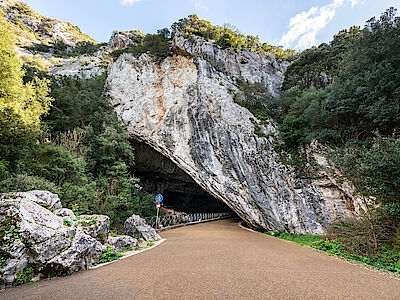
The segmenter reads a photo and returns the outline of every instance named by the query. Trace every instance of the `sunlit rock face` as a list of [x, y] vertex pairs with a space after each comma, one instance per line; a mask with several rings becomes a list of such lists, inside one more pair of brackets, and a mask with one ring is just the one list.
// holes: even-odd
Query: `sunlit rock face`
[[174, 55], [160, 61], [144, 53], [139, 59], [129, 54], [122, 54], [109, 68], [106, 88], [111, 102], [121, 121], [127, 125], [131, 136], [147, 144], [170, 159], [204, 189], [216, 198], [224, 202], [249, 224], [269, 230], [281, 230], [300, 233], [321, 233], [329, 222], [353, 215], [356, 200], [351, 197], [342, 197], [335, 184], [329, 178], [325, 181], [297, 177], [293, 169], [283, 163], [273, 147], [276, 130], [272, 124], [264, 126], [260, 125], [264, 133], [264, 138], [255, 134], [254, 116], [247, 110], [234, 102], [238, 79], [253, 83], [260, 82], [266, 85], [272, 95], [278, 95], [283, 80], [286, 63], [279, 64], [273, 57], [267, 58], [248, 50], [236, 52], [231, 49], [222, 49], [199, 38], [187, 39], [178, 34], [173, 41]]

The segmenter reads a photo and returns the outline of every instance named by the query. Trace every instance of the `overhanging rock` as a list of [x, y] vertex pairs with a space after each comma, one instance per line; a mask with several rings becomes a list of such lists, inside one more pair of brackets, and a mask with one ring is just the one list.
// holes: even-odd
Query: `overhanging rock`
[[356, 199], [342, 196], [332, 197], [333, 193], [326, 184], [322, 187], [311, 179], [297, 178], [292, 168], [283, 164], [273, 148], [276, 131], [273, 125], [261, 126], [266, 137], [260, 137], [255, 134], [253, 115], [246, 109], [236, 104], [232, 97], [238, 90], [236, 84], [238, 79], [262, 83], [269, 87], [271, 94], [278, 95], [286, 64], [277, 64], [273, 57], [267, 58], [247, 50], [236, 52], [231, 49], [224, 50], [198, 38], [188, 40], [178, 34], [174, 40], [175, 54], [160, 62], [148, 55], [144, 54], [138, 58], [128, 54], [122, 54], [110, 67], [106, 86], [112, 104], [119, 117], [127, 126], [131, 136], [147, 144], [167, 157], [188, 174], [203, 188], [218, 199], [224, 202], [249, 224], [269, 230], [281, 230], [300, 233], [322, 233], [324, 228], [329, 222], [353, 215]]

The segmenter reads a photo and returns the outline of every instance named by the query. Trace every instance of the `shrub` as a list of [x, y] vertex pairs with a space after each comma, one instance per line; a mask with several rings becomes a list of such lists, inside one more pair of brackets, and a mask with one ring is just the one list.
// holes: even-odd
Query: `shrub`
[[58, 187], [52, 182], [40, 177], [35, 176], [31, 176], [23, 174], [19, 174], [17, 175], [11, 176], [1, 181], [0, 182], [0, 193], [17, 192], [24, 192], [34, 190], [44, 190], [49, 191], [56, 194], [60, 194], [60, 188]]
[[138, 57], [144, 53], [148, 53], [156, 57], [161, 59], [165, 58], [170, 55], [172, 49], [170, 39], [163, 34], [147, 34], [141, 40], [136, 43], [134, 43], [123, 49], [119, 49], [111, 53], [112, 57], [118, 57], [124, 53], [130, 53]]
[[20, 274], [18, 274], [15, 280], [15, 285], [20, 285], [34, 283], [32, 279], [33, 279], [34, 274], [34, 270], [31, 266], [27, 266]]
[[383, 209], [369, 209], [362, 218], [349, 218], [342, 221], [331, 223], [327, 229], [327, 237], [331, 240], [338, 240], [342, 244], [345, 251], [349, 253], [353, 253], [373, 258], [387, 246], [395, 241], [399, 241], [400, 236], [399, 232], [398, 219], [392, 217]]
[[106, 252], [102, 254], [101, 258], [99, 260], [95, 265], [97, 265], [113, 261], [118, 260], [123, 256], [123, 255], [116, 252], [110, 247], [109, 247]]

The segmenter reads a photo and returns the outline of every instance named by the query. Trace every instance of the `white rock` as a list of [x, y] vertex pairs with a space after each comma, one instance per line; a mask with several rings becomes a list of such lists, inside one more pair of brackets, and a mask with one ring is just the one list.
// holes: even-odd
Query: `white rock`
[[[96, 239], [84, 233], [82, 228], [77, 228], [73, 222], [67, 227], [63, 218], [53, 213], [48, 209], [38, 204], [40, 203], [51, 208], [59, 207], [56, 195], [49, 193], [33, 191], [35, 192], [0, 194], [0, 223], [4, 226], [3, 231], [0, 235], [0, 244], [2, 253], [7, 259], [0, 268], [0, 285], [11, 285], [28, 264], [36, 268], [43, 267], [49, 275], [59, 272], [72, 273], [86, 268], [96, 261], [107, 248], [99, 243]], [[62, 208], [54, 211], [62, 211]]]
[[126, 220], [124, 224], [125, 232], [126, 235], [134, 237], [142, 237], [145, 241], [149, 241], [160, 240], [161, 238], [152, 227], [149, 226], [144, 219], [137, 215], [132, 215], [131, 217]]
[[110, 231], [110, 219], [108, 216], [102, 215], [80, 215], [78, 218], [78, 223], [79, 225], [85, 233], [96, 239], [100, 241], [107, 241]]
[[60, 208], [62, 209], [55, 210], [54, 213], [58, 216], [63, 217], [61, 218], [65, 219], [69, 221], [72, 221], [76, 219], [76, 217], [72, 210], [70, 209], [64, 208]]
[[123, 247], [128, 247], [134, 250], [138, 245], [138, 241], [134, 238], [130, 236], [124, 235], [120, 236], [115, 236], [117, 237], [109, 236], [108, 238], [108, 242], [109, 246], [111, 246], [114, 251], [119, 252], [120, 252]]
[[78, 228], [76, 234], [72, 243], [71, 247], [67, 248], [66, 250], [47, 262], [47, 266], [54, 271], [60, 271], [64, 273], [72, 273], [89, 268], [92, 264], [99, 260], [103, 252], [107, 251], [107, 247], [103, 245], [95, 239], [88, 235], [83, 232], [82, 228]]

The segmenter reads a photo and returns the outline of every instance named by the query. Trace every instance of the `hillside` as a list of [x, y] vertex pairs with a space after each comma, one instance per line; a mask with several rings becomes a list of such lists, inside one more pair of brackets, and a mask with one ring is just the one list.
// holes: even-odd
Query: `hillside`
[[96, 41], [87, 35], [82, 33], [78, 27], [66, 22], [64, 22], [41, 15], [24, 3], [19, 1], [11, 0], [0, 0], [0, 8], [4, 13], [4, 17], [10, 21], [12, 25], [12, 29], [16, 38], [16, 46], [23, 48], [27, 48], [39, 44], [51, 45], [58, 41], [62, 41], [69, 46], [74, 46], [80, 42], [86, 42], [97, 43]]
[[389, 9], [378, 19], [369, 20], [365, 28], [355, 27], [340, 31], [331, 42], [298, 53], [262, 42], [256, 37], [242, 34], [231, 26], [217, 26], [192, 14], [153, 34], [144, 34], [138, 30], [114, 31], [109, 43], [99, 44], [71, 24], [43, 17], [20, 1], [0, 1], [5, 17], [1, 16], [0, 65], [0, 192], [47, 190], [59, 195], [63, 206], [82, 214], [108, 214], [113, 231], [121, 231], [125, 219], [134, 213], [144, 216], [154, 215], [153, 194], [164, 193], [168, 209], [198, 212], [212, 208], [233, 211], [252, 227], [263, 231], [324, 235], [319, 247], [400, 272], [400, 146], [400, 22], [394, 8]]

